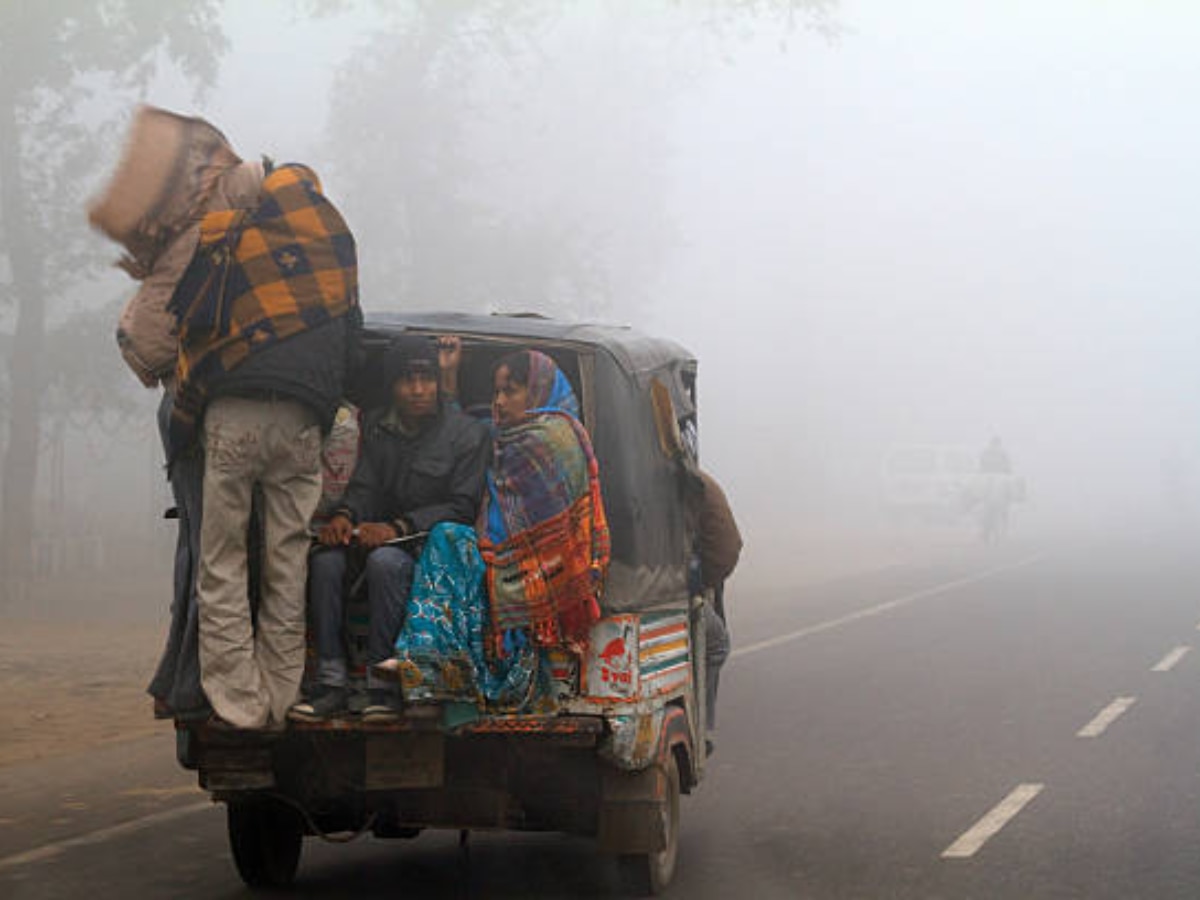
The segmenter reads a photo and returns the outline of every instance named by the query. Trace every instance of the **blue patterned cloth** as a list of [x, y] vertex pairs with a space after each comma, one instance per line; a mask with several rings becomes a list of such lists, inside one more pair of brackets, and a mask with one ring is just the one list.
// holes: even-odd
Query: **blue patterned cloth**
[[496, 711], [515, 711], [527, 706], [536, 687], [538, 664], [537, 652], [531, 647], [503, 659], [489, 658], [484, 646], [490, 618], [484, 581], [485, 566], [480, 554], [474, 529], [460, 524], [440, 523], [431, 530], [415, 572], [404, 625], [394, 647], [404, 696], [408, 703], [467, 702]]

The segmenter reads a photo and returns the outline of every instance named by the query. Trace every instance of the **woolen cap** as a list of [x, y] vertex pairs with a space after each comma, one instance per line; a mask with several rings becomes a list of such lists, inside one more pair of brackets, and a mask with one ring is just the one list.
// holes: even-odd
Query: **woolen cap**
[[438, 350], [433, 340], [425, 336], [412, 334], [401, 334], [390, 343], [385, 354], [383, 369], [386, 381], [390, 385], [403, 376], [415, 372], [428, 372], [437, 377], [439, 370]]

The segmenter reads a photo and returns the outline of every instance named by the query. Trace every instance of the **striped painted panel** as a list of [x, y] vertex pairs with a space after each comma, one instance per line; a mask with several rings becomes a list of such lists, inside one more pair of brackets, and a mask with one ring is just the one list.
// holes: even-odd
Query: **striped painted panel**
[[652, 696], [674, 691], [687, 684], [691, 677], [688, 622], [686, 613], [644, 614], [639, 631], [639, 663], [641, 695]]

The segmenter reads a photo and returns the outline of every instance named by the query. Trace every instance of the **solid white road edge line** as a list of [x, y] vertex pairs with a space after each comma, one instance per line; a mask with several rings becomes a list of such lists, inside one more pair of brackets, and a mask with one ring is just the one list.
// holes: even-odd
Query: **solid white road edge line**
[[1153, 672], [1169, 672], [1185, 656], [1189, 653], [1192, 648], [1186, 645], [1182, 645], [1176, 647], [1166, 654], [1152, 669]]
[[942, 853], [943, 858], [965, 859], [973, 856], [1044, 789], [1044, 784], [1020, 784], [1004, 799]]
[[798, 640], [881, 614], [921, 600], [940, 595], [1035, 563], [1044, 558], [1045, 554], [1036, 554], [1017, 562], [992, 568], [979, 573], [906, 595], [830, 620], [734, 649], [729, 658], [734, 658], [768, 649]]
[[44, 861], [55, 858], [65, 851], [78, 847], [91, 846], [139, 832], [147, 828], [187, 816], [213, 807], [213, 802], [207, 800], [145, 816], [63, 840], [46, 844], [28, 851], [0, 858], [0, 872], [20, 866]]
[[1084, 738], [1092, 738], [1100, 736], [1105, 730], [1131, 707], [1136, 703], [1136, 697], [1118, 697], [1097, 715], [1077, 733], [1077, 737]]

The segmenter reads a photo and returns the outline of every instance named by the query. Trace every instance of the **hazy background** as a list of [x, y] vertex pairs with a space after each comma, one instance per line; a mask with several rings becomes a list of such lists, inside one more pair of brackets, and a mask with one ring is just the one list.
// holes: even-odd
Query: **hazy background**
[[[312, 163], [358, 236], [365, 310], [438, 308], [519, 311], [619, 322], [680, 340], [701, 358], [701, 432], [704, 461], [726, 485], [750, 545], [774, 548], [821, 532], [878, 532], [880, 466], [889, 449], [903, 443], [963, 444], [975, 450], [1000, 433], [1029, 484], [1029, 501], [1013, 521], [1017, 533], [1049, 535], [1107, 531], [1136, 537], [1191, 525], [1164, 494], [1168, 459], [1177, 493], [1196, 477], [1200, 327], [1193, 300], [1198, 279], [1200, 8], [1185, 2], [762, 2], [311, 2], [114, 3], [107, 23], [83, 3], [0, 0], [0, 143], [17, 132], [22, 178], [0, 170], [0, 347], [8, 364], [0, 377], [6, 532], [14, 535], [14, 485], [35, 483], [30, 550], [5, 562], [8, 576], [30, 560], [41, 574], [91, 567], [114, 578], [157, 577], [165, 602], [172, 529], [156, 517], [168, 501], [152, 419], [156, 398], [123, 369], [112, 336], [117, 307], [135, 285], [105, 264], [117, 250], [87, 230], [82, 205], [112, 168], [137, 98], [213, 120], [241, 153]], [[13, 435], [33, 427], [19, 415], [18, 309], [14, 254], [38, 255], [46, 339], [39, 345], [38, 474], [12, 462]], [[116, 27], [148, 33], [130, 57], [94, 59], [77, 49], [118, 43]], [[25, 184], [24, 219], [13, 213], [16, 184]], [[786, 559], [759, 553], [756, 564], [785, 566]]]

